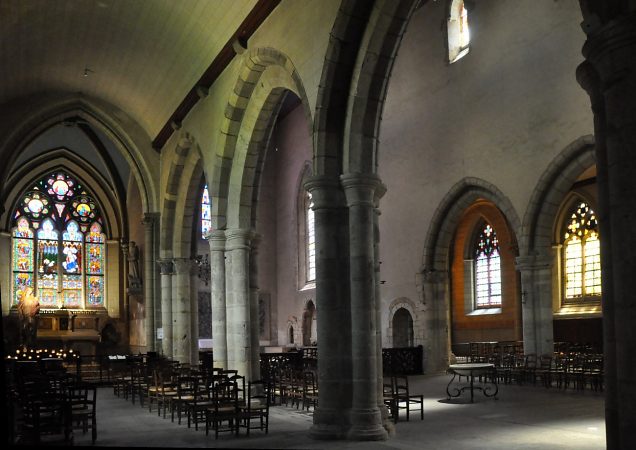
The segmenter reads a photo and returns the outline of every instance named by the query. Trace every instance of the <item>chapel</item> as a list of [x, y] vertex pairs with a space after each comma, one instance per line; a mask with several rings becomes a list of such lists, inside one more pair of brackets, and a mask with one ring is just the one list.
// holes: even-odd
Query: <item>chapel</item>
[[[58, 349], [95, 360], [122, 355], [154, 355], [192, 366], [207, 358], [214, 367], [235, 369], [249, 381], [264, 377], [264, 361], [291, 353], [310, 354], [320, 390], [308, 434], [324, 440], [390, 440], [382, 384], [390, 363], [419, 375], [441, 374], [458, 361], [518, 354], [553, 357], [573, 352], [596, 356], [603, 379], [607, 449], [631, 449], [636, 413], [636, 299], [636, 48], [636, 2], [625, 0], [137, 0], [0, 0], [0, 290], [4, 363], [21, 351]], [[24, 314], [26, 298], [40, 303]]]

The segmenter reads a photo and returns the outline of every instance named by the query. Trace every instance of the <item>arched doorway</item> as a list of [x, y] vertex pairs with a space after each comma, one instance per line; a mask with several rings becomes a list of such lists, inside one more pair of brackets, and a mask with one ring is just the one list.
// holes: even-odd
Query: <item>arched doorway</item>
[[406, 347], [412, 347], [414, 339], [413, 324], [413, 320], [409, 311], [404, 308], [399, 308], [394, 315], [392, 320], [393, 340], [393, 348]]

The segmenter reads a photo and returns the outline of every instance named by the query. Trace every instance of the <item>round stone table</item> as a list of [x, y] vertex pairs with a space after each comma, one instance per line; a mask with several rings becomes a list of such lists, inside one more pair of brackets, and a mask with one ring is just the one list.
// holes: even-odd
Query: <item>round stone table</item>
[[[474, 400], [474, 390], [477, 389], [482, 391], [486, 397], [494, 397], [496, 400], [498, 391], [496, 369], [493, 363], [464, 363], [462, 364], [451, 364], [447, 372], [453, 376], [448, 385], [446, 390], [449, 401], [451, 397], [458, 397], [466, 390], [470, 390], [471, 400], [471, 404]], [[474, 382], [475, 377], [484, 377], [484, 382], [480, 385], [475, 387]], [[461, 385], [461, 376], [466, 376], [469, 380], [469, 385]], [[459, 375], [458, 384], [451, 387], [451, 385]]]

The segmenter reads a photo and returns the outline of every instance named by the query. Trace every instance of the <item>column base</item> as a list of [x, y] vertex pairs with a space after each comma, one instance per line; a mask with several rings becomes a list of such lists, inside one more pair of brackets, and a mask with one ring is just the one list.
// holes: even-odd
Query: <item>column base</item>
[[380, 410], [376, 407], [375, 409], [353, 410], [351, 416], [353, 424], [346, 437], [351, 440], [365, 441], [386, 440], [388, 439], [388, 433], [383, 425]]
[[350, 426], [348, 415], [348, 411], [343, 411], [332, 409], [326, 409], [318, 407], [314, 413], [314, 423], [310, 429], [309, 434], [311, 438], [319, 440], [343, 440], [347, 438], [347, 432]]

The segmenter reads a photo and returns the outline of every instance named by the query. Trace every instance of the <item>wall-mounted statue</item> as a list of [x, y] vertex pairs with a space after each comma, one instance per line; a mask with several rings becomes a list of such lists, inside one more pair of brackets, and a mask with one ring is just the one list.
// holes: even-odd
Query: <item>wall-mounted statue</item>
[[40, 306], [38, 298], [33, 293], [33, 289], [29, 287], [24, 290], [17, 307], [20, 321], [20, 335], [21, 343], [24, 348], [31, 348], [35, 347], [37, 332], [37, 328]]
[[141, 273], [140, 269], [139, 260], [139, 248], [134, 241], [130, 241], [128, 248], [128, 252], [129, 272], [128, 276], [129, 284], [129, 293], [134, 294], [141, 293], [142, 283]]

